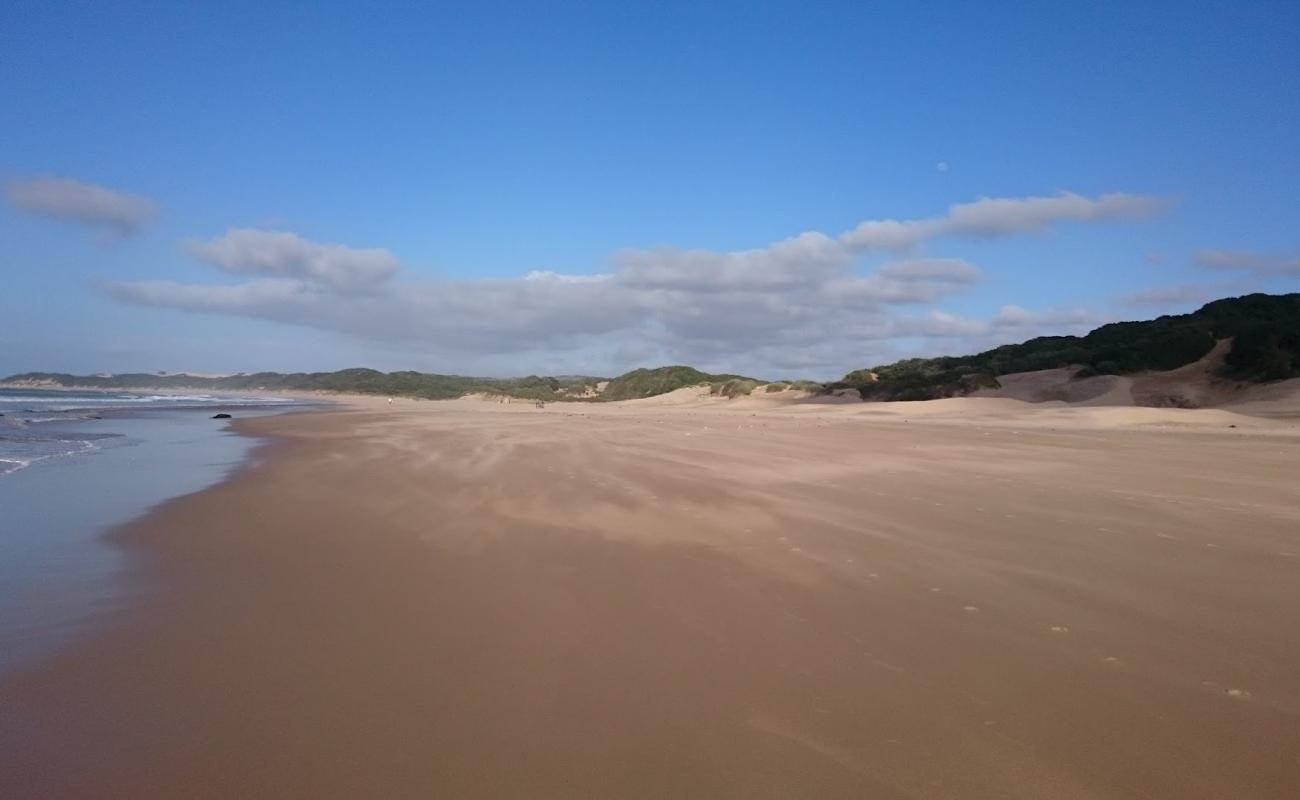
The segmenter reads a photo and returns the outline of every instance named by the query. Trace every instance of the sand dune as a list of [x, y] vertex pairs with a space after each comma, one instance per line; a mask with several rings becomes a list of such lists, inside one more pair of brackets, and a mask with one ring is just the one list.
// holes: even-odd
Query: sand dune
[[979, 390], [974, 397], [1005, 398], [1031, 403], [1061, 402], [1087, 406], [1122, 406], [1199, 408], [1229, 408], [1244, 413], [1254, 413], [1261, 416], [1288, 417], [1300, 410], [1300, 379], [1264, 384], [1247, 384], [1218, 376], [1231, 346], [1230, 340], [1222, 340], [1203, 359], [1173, 370], [1121, 376], [1097, 376], [1079, 379], [1073, 378], [1077, 370], [1064, 368], [1011, 374], [999, 377], [1000, 388]]
[[687, 387], [663, 395], [613, 404], [641, 409], [670, 408], [727, 411], [780, 411], [792, 414], [845, 414], [876, 418], [924, 419], [933, 422], [1027, 425], [1100, 429], [1137, 426], [1251, 430], [1285, 433], [1292, 422], [1300, 421], [1300, 379], [1264, 384], [1245, 384], [1218, 377], [1231, 342], [1225, 339], [1201, 360], [1174, 370], [1121, 376], [1107, 375], [1077, 379], [1073, 367], [1000, 375], [1000, 388], [980, 390], [968, 397], [916, 402], [860, 402], [855, 391], [845, 390], [829, 396], [799, 391], [765, 392], [761, 386], [750, 395], [730, 399], [711, 394], [707, 386]]
[[[1004, 376], [1004, 390], [987, 391], [968, 397], [925, 401], [864, 403], [851, 396], [828, 397], [793, 391], [765, 393], [760, 390], [748, 396], [729, 399], [710, 394], [708, 387], [687, 387], [656, 397], [583, 407], [584, 414], [623, 408], [640, 410], [673, 409], [728, 414], [757, 411], [788, 416], [821, 416], [831, 419], [913, 420], [939, 424], [1002, 426], [1054, 429], [1193, 428], [1207, 432], [1259, 432], [1285, 436], [1297, 433], [1296, 421], [1300, 421], [1300, 380], [1291, 382], [1293, 389], [1277, 384], [1259, 388], [1268, 395], [1253, 395], [1246, 391], [1233, 391], [1229, 396], [1235, 401], [1220, 408], [1192, 408], [1137, 406], [1133, 401], [1134, 378], [1108, 375], [1071, 383], [1068, 369]], [[1091, 385], [1071, 396], [1086, 398], [1076, 402], [1041, 398], [1056, 393], [1060, 382]]]

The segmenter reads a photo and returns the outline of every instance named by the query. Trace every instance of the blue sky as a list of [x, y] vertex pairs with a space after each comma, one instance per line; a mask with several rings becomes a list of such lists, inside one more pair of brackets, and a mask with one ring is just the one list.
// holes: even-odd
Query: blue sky
[[35, 369], [65, 371], [331, 369], [357, 365], [490, 374], [619, 372], [635, 366], [679, 362], [762, 375], [828, 377], [905, 355], [968, 351], [1044, 333], [1078, 332], [1110, 320], [1189, 310], [1214, 296], [1300, 288], [1300, 3], [501, 3], [388, 5], [19, 3], [0, 6], [0, 264], [0, 374]]

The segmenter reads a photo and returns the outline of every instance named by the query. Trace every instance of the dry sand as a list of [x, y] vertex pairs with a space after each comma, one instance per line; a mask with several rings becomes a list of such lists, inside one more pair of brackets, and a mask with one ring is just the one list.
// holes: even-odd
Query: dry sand
[[1300, 436], [1275, 400], [1261, 400], [1268, 418], [1225, 411], [1077, 407], [994, 398], [886, 405], [793, 403], [796, 393], [718, 402], [687, 389], [672, 397], [618, 404], [360, 403], [342, 410], [250, 420], [241, 429], [273, 437], [256, 464], [218, 488], [169, 503], [115, 537], [138, 555], [149, 598], [112, 630], [0, 686], [0, 797], [26, 797], [967, 798], [1296, 798], [1300, 770]]

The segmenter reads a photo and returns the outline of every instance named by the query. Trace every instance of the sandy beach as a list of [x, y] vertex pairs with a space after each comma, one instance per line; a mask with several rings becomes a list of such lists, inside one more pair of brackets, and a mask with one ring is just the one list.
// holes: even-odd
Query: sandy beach
[[1291, 414], [1034, 404], [1001, 397], [916, 404], [799, 403], [761, 397], [719, 402], [687, 389], [656, 400], [601, 404], [352, 401], [335, 410], [244, 420], [239, 429], [268, 439], [252, 465], [218, 487], [170, 502], [113, 536], [139, 563], [149, 598], [110, 629], [0, 684], [0, 797], [897, 798], [1294, 798], [1300, 778], [1300, 430]]

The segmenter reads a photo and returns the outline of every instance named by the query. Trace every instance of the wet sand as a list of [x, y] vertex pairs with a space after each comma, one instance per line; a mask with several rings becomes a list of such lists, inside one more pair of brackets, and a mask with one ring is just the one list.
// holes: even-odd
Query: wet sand
[[360, 407], [244, 421], [243, 430], [272, 437], [255, 464], [219, 487], [171, 502], [115, 535], [153, 582], [152, 598], [109, 631], [0, 684], [0, 797], [995, 798], [1293, 798], [1300, 783], [1300, 440], [1291, 428], [1232, 429], [1173, 411], [1159, 424], [1113, 426], [1097, 416], [1020, 418], [1008, 404], [946, 405], [950, 416], [833, 407], [607, 405], [500, 406], [471, 400]]

